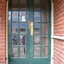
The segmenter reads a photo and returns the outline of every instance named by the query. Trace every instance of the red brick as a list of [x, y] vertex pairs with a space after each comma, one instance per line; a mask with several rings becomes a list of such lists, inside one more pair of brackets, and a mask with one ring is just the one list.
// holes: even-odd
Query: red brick
[[0, 0], [0, 64], [5, 64], [5, 21], [6, 15], [5, 17], [6, 13], [6, 11], [5, 7], [6, 9], [6, 4], [5, 0]]

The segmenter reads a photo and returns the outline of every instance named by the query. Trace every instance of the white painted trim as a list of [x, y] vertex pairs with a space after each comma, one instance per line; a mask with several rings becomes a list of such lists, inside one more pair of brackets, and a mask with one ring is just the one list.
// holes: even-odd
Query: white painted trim
[[[54, 35], [54, 5], [53, 0], [51, 0], [51, 35]], [[53, 64], [53, 53], [54, 45], [52, 37], [51, 40], [51, 63], [49, 64]]]
[[8, 64], [8, 0], [6, 2], [6, 64]]
[[56, 39], [64, 40], [64, 36], [51, 36], [51, 38]]

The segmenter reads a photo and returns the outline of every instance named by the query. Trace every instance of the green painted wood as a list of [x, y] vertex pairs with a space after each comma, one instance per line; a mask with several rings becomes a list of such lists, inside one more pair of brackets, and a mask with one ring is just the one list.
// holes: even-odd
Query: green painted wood
[[[40, 11], [38, 11], [40, 13], [40, 22], [38, 22], [36, 23], [40, 23], [40, 34], [35, 34], [31, 35], [30, 32], [29, 28], [28, 27], [28, 21], [33, 22], [33, 28], [34, 30], [34, 25], [36, 22], [34, 22], [34, 12], [35, 12], [38, 10], [34, 10], [34, 0], [26, 0], [26, 22], [27, 20], [26, 24], [27, 24], [26, 30], [26, 34], [25, 34], [27, 38], [26, 39], [26, 58], [20, 58], [20, 47], [23, 47], [21, 46], [20, 45], [20, 35], [24, 35], [22, 34], [20, 34], [20, 24], [19, 26], [20, 23], [19, 18], [20, 6], [19, 2], [20, 4], [20, 0], [18, 0], [18, 6], [19, 4], [18, 10], [15, 11], [18, 11], [18, 30], [19, 28], [18, 32], [18, 36], [19, 38], [18, 43], [19, 41], [18, 48], [18, 58], [13, 58], [11, 57], [12, 53], [11, 47], [12, 48], [13, 47], [17, 47], [15, 46], [11, 46], [12, 38], [12, 31], [11, 33], [12, 27], [12, 22], [11, 22], [8, 23], [9, 29], [8, 28], [9, 32], [8, 30], [9, 34], [8, 32], [9, 36], [8, 34], [9, 39], [8, 43], [9, 41], [8, 49], [9, 47], [9, 53], [8, 51], [9, 55], [8, 53], [9, 59], [9, 64], [50, 64], [51, 56], [51, 51], [50, 53], [51, 49], [51, 36], [50, 38], [51, 34], [51, 19], [50, 21], [51, 17], [51, 10], [50, 12], [51, 8], [50, 5], [51, 7], [50, 3], [51, 5], [51, 1], [49, 0], [48, 1], [49, 6], [48, 4], [48, 11], [47, 9], [48, 13], [48, 22], [42, 22], [42, 10], [43, 12], [42, 7], [42, 0], [40, 0]], [[40, 46], [34, 46], [34, 36], [36, 35], [40, 35]], [[38, 58], [39, 57], [35, 58], [34, 55], [34, 49], [35, 47], [39, 47], [40, 49], [40, 57]], [[42, 24], [48, 24], [48, 34], [43, 34], [42, 33]], [[48, 37], [48, 45], [46, 46], [42, 46], [42, 36], [46, 36], [47, 35]], [[48, 56], [46, 57], [42, 57], [42, 49], [43, 47], [47, 47], [48, 49]], [[11, 10], [10, 8], [11, 14], [12, 15], [12, 10], [13, 12], [12, 8], [12, 4], [11, 6]], [[11, 21], [12, 21], [12, 16], [11, 17]], [[11, 0], [11, 4], [12, 2], [12, 0]]]

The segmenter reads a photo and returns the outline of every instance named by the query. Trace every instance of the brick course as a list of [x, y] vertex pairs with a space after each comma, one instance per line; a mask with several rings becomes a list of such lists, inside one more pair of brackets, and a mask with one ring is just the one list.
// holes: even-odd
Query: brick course
[[6, 4], [5, 0], [0, 0], [0, 64], [5, 64], [5, 22], [6, 18], [5, 14], [7, 13], [5, 13], [6, 11], [5, 7], [6, 9]]
[[[64, 36], [64, 0], [54, 0], [54, 35], [57, 36]], [[54, 64], [64, 64], [64, 40], [54, 39]]]

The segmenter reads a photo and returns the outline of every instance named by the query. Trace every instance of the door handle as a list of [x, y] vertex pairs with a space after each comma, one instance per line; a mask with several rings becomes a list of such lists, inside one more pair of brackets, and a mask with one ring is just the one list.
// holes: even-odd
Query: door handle
[[33, 35], [33, 22], [31, 22], [31, 25], [30, 34]]
[[28, 23], [28, 27], [30, 31], [30, 35], [33, 35], [33, 22], [29, 21]]

